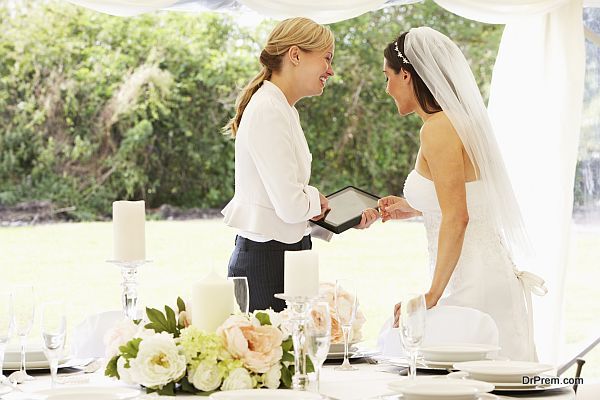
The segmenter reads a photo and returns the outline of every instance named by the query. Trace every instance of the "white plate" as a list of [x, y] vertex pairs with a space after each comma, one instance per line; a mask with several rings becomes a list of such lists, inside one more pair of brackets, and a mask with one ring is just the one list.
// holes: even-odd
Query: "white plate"
[[419, 353], [427, 360], [437, 362], [456, 362], [480, 360], [485, 359], [490, 352], [494, 352], [500, 350], [500, 347], [483, 344], [448, 344], [444, 345], [428, 346], [419, 349]]
[[51, 389], [35, 392], [36, 395], [40, 395], [45, 400], [120, 400], [132, 399], [142, 394], [140, 390], [121, 387], [67, 387], [63, 388]]
[[[344, 343], [331, 343], [330, 345], [329, 352], [332, 353], [343, 353], [344, 351]], [[351, 342], [353, 343], [349, 343], [349, 352], [352, 351], [356, 351], [357, 347], [356, 348], [356, 344], [360, 342]]]
[[438, 385], [473, 388], [479, 393], [486, 393], [494, 390], [494, 385], [490, 383], [466, 379], [450, 379], [444, 376], [418, 376], [414, 381], [407, 378], [397, 381], [389, 383], [387, 387], [399, 393], [404, 393], [404, 388], [416, 385], [427, 387], [432, 387]]
[[[46, 361], [46, 357], [44, 353], [42, 348], [35, 347], [33, 348], [28, 348], [26, 351], [26, 358], [27, 362], [31, 361], [32, 362]], [[4, 363], [20, 363], [21, 355], [20, 349], [14, 349], [7, 350], [5, 353]]]
[[[343, 351], [341, 352], [329, 352], [326, 358], [331, 360], [331, 359], [335, 360], [338, 359], [342, 360], [344, 357], [344, 353]], [[357, 353], [353, 351], [349, 351], [348, 356], [350, 358], [352, 357]]]
[[518, 361], [508, 361], [485, 360], [481, 361], [474, 361], [462, 362], [454, 364], [454, 368], [458, 370], [468, 372], [471, 379], [481, 380], [487, 382], [508, 383], [522, 383], [522, 376], [536, 376], [543, 372], [553, 369], [551, 365], [532, 362]]
[[[34, 370], [38, 370], [49, 369], [50, 367], [48, 360], [38, 361], [30, 361], [26, 358], [26, 369]], [[3, 369], [9, 371], [14, 371], [20, 369], [20, 361], [18, 362], [5, 362], [3, 365]], [[58, 367], [60, 368], [64, 366], [68, 363], [69, 359], [67, 356], [66, 358], [62, 358], [59, 362]]]
[[270, 399], [311, 400], [321, 399], [320, 395], [316, 393], [303, 391], [296, 391], [288, 389], [275, 389], [271, 390], [267, 389], [249, 389], [247, 390], [240, 390], [216, 392], [210, 395], [208, 399], [219, 400], [255, 400]]

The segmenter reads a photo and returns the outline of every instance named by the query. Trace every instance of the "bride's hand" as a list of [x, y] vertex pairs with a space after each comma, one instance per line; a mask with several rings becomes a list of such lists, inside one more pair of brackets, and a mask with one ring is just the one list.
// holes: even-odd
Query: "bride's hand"
[[411, 218], [416, 216], [423, 215], [419, 211], [412, 208], [404, 198], [396, 196], [388, 196], [381, 198], [378, 202], [381, 211], [382, 223], [392, 219], [404, 219]]
[[399, 322], [401, 307], [401, 303], [397, 303], [394, 307], [394, 317], [393, 328], [398, 328], [399, 326]]
[[[429, 309], [437, 305], [440, 296], [430, 291], [424, 294], [425, 297], [426, 309]], [[399, 328], [399, 320], [401, 312], [401, 303], [397, 303], [394, 307], [394, 315], [393, 328]]]
[[376, 209], [370, 208], [363, 211], [360, 223], [354, 227], [357, 229], [365, 229], [372, 225], [379, 217], [380, 216], [379, 212]]

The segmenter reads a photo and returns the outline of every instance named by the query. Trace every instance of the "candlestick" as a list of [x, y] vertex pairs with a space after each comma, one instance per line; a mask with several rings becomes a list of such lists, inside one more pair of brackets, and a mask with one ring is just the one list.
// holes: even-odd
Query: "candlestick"
[[125, 316], [132, 320], [138, 319], [137, 310], [137, 302], [138, 298], [137, 289], [137, 279], [138, 267], [151, 261], [146, 260], [134, 261], [127, 261], [109, 260], [108, 262], [112, 263], [120, 267], [123, 280], [122, 284], [122, 306]]
[[198, 328], [207, 332], [215, 332], [218, 327], [233, 313], [234, 307], [234, 289], [233, 282], [225, 279], [217, 274], [214, 269], [203, 280], [194, 284], [192, 290], [192, 324]]
[[286, 251], [284, 255], [284, 292], [285, 296], [296, 297], [314, 297], [318, 296], [319, 278], [318, 252], [310, 250], [302, 251]]
[[145, 260], [145, 201], [115, 201], [113, 204], [113, 221], [114, 243], [114, 255], [113, 260], [123, 262], [135, 262]]

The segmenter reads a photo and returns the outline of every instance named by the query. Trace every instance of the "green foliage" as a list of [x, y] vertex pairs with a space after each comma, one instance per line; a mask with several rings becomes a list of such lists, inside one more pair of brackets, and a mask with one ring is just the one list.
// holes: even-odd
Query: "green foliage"
[[126, 358], [125, 368], [130, 368], [129, 361], [131, 359], [135, 359], [139, 351], [139, 346], [142, 340], [141, 338], [134, 338], [125, 344], [125, 345], [118, 347], [122, 357]]
[[269, 314], [265, 312], [259, 312], [254, 316], [257, 318], [261, 325], [272, 325], [270, 319]]
[[[60, 207], [76, 205], [73, 218], [87, 220], [110, 215], [111, 202], [117, 199], [145, 199], [150, 209], [166, 203], [182, 207], [221, 207], [233, 196], [234, 145], [219, 130], [232, 115], [237, 91], [258, 71], [258, 55], [272, 21], [252, 30], [238, 26], [232, 17], [219, 14], [158, 13], [123, 19], [91, 11], [61, 1], [31, 1], [1, 3], [0, 77], [0, 204], [12, 204], [23, 200], [50, 199]], [[482, 88], [486, 93], [502, 27], [476, 23], [454, 16], [429, 1], [421, 4], [391, 7], [331, 26], [336, 36], [335, 75], [323, 96], [304, 100], [297, 105], [313, 156], [311, 183], [327, 194], [347, 184], [355, 184], [382, 195], [401, 192], [403, 178], [415, 162], [420, 122], [416, 117], [400, 118], [392, 100], [385, 93], [381, 64], [384, 45], [412, 26], [427, 25], [439, 29], [461, 44]]]
[[120, 379], [118, 372], [117, 366], [118, 358], [121, 356], [117, 355], [113, 357], [112, 357], [108, 363], [105, 369], [105, 376], [112, 377], [119, 379]]
[[165, 313], [163, 314], [160, 310], [152, 308], [146, 307], [146, 313], [150, 322], [144, 326], [145, 328], [154, 330], [156, 333], [165, 332], [172, 334], [176, 338], [180, 336], [181, 329], [177, 322], [177, 319], [173, 310], [173, 309], [165, 305]]

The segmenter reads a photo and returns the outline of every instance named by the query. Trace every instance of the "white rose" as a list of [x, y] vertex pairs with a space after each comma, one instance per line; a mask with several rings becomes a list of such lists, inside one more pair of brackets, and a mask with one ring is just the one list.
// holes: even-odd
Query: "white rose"
[[221, 390], [225, 391], [232, 390], [253, 389], [253, 381], [250, 375], [246, 369], [242, 368], [236, 368], [230, 372], [228, 377], [224, 381]]
[[221, 373], [216, 363], [214, 363], [207, 361], [202, 361], [193, 373], [190, 380], [194, 387], [202, 391], [212, 391], [216, 389], [221, 385], [222, 377]]
[[185, 374], [186, 368], [186, 360], [184, 355], [180, 354], [174, 340], [170, 334], [163, 332], [142, 340], [139, 346], [139, 350], [136, 358], [130, 360], [131, 377], [137, 383], [149, 388], [155, 389], [159, 389], [171, 382], [179, 379]]
[[119, 379], [125, 383], [128, 384], [134, 384], [137, 383], [133, 381], [131, 375], [131, 368], [126, 368], [125, 365], [126, 361], [124, 357], [119, 357], [117, 361], [117, 371], [119, 375]]
[[281, 372], [281, 367], [278, 363], [278, 365], [274, 365], [271, 369], [264, 374], [264, 382], [266, 387], [270, 389], [276, 389], [280, 386]]
[[104, 341], [106, 358], [110, 359], [119, 353], [119, 347], [126, 344], [129, 341], [134, 338], [139, 328], [135, 323], [128, 318], [125, 318], [120, 321], [111, 329], [107, 331], [104, 337]]

